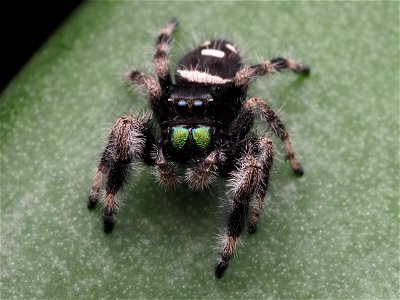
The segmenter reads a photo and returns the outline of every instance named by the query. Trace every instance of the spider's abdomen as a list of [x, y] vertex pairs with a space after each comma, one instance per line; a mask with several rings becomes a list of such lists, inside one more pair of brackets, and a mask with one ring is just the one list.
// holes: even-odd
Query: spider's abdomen
[[224, 40], [206, 41], [203, 45], [185, 55], [178, 63], [176, 74], [176, 83], [179, 84], [188, 83], [211, 84], [222, 84], [233, 78], [242, 65], [242, 62], [237, 50], [232, 44]]

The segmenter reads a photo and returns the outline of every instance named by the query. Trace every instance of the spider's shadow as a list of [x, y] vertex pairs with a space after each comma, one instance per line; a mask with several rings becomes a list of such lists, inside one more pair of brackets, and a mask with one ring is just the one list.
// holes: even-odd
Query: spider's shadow
[[184, 182], [175, 189], [165, 189], [155, 182], [154, 176], [149, 175], [150, 171], [147, 167], [140, 177], [136, 178], [132, 184], [128, 184], [121, 194], [124, 203], [118, 216], [117, 224], [115, 229], [125, 235], [129, 235], [129, 232], [136, 232], [144, 229], [142, 223], [151, 224], [153, 230], [168, 231], [168, 227], [172, 230], [183, 228], [190, 232], [208, 235], [210, 232], [215, 232], [218, 225], [221, 203], [221, 199], [224, 194], [225, 187], [224, 180], [219, 180], [210, 188], [203, 191], [191, 191]]

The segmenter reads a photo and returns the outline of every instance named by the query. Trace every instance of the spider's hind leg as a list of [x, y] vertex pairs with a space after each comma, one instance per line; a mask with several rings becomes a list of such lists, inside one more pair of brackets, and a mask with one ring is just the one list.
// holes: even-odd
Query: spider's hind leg
[[163, 86], [167, 85], [172, 83], [171, 79], [169, 63], [168, 58], [168, 54], [170, 47], [170, 41], [173, 33], [178, 25], [178, 21], [175, 19], [170, 20], [160, 31], [157, 38], [155, 50], [156, 50], [153, 59], [154, 68], [160, 83], [162, 87]]
[[154, 143], [154, 138], [149, 129], [148, 120], [131, 116], [122, 116], [115, 122], [108, 139], [108, 143], [102, 157], [96, 174], [94, 178], [88, 202], [88, 209], [94, 208], [100, 197], [100, 190], [105, 183], [105, 195], [103, 203], [103, 220], [104, 230], [106, 233], [111, 232], [115, 224], [114, 217], [118, 204], [116, 194], [122, 187], [128, 176], [130, 169], [132, 160], [140, 159], [149, 164], [153, 164], [150, 155], [150, 150]]
[[246, 66], [240, 69], [236, 74], [234, 78], [234, 82], [237, 87], [247, 88], [250, 81], [253, 77], [262, 76], [270, 74], [274, 74], [286, 70], [290, 70], [297, 74], [308, 75], [310, 74], [310, 67], [291, 59], [282, 57], [277, 57], [270, 60], [267, 60], [255, 65], [250, 66]]

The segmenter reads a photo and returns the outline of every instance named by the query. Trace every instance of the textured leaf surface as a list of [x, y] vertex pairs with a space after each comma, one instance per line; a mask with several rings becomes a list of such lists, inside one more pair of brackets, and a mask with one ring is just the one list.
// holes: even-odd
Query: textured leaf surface
[[[399, 298], [399, 4], [395, 2], [302, 3], [252, 2], [92, 2], [84, 5], [44, 46], [1, 96], [0, 108], [1, 126], [1, 298], [227, 298]], [[257, 80], [249, 94], [267, 98], [276, 109], [282, 108], [282, 117], [294, 138], [294, 145], [305, 167], [305, 176], [299, 179], [293, 176], [280, 154], [276, 161], [271, 188], [259, 230], [254, 236], [244, 235], [244, 244], [224, 278], [218, 282], [214, 277], [216, 235], [221, 227], [221, 198], [224, 192], [223, 182], [208, 192], [190, 192], [185, 188], [166, 192], [155, 183], [147, 168], [142, 168], [122, 192], [124, 202], [113, 235], [102, 234], [99, 210], [90, 213], [85, 206], [89, 185], [110, 126], [118, 115], [147, 109], [145, 97], [137, 91], [131, 91], [122, 84], [119, 75], [124, 68], [133, 64], [138, 68], [151, 72], [152, 45], [157, 31], [169, 19], [176, 16], [182, 23], [177, 33], [172, 56], [174, 61], [186, 50], [210, 36], [226, 36], [239, 42], [249, 64], [281, 54], [291, 54], [312, 66], [312, 76], [302, 81], [292, 74]]]

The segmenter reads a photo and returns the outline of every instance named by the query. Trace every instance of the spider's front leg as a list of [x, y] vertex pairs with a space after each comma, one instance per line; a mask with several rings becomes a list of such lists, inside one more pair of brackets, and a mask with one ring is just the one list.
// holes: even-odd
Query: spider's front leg
[[267, 192], [269, 180], [270, 172], [272, 168], [273, 160], [274, 149], [272, 141], [270, 139], [263, 137], [259, 137], [257, 142], [258, 150], [260, 154], [259, 159], [262, 166], [262, 177], [258, 186], [251, 212], [248, 221], [248, 231], [253, 234], [256, 231], [263, 208], [264, 200]]
[[[221, 278], [228, 267], [229, 263], [235, 252], [241, 234], [248, 221], [250, 231], [256, 227], [262, 206], [262, 202], [267, 190], [269, 175], [272, 164], [273, 156], [273, 151], [272, 142], [265, 138], [261, 137], [259, 138], [250, 138], [245, 140], [238, 145], [238, 149], [244, 149], [236, 164], [236, 169], [230, 173], [228, 182], [229, 188], [228, 195], [230, 202], [230, 206], [226, 233], [222, 241], [222, 247], [221, 256], [215, 271], [217, 278]], [[249, 217], [248, 214], [252, 197], [256, 192], [256, 202]]]
[[256, 114], [261, 114], [262, 119], [266, 121], [276, 135], [280, 138], [283, 143], [286, 156], [293, 171], [300, 176], [304, 174], [303, 169], [297, 158], [293, 149], [289, 135], [285, 127], [273, 109], [263, 100], [256, 98], [251, 98], [245, 102], [241, 111], [236, 121], [235, 127], [233, 131], [233, 136], [235, 136], [238, 141], [243, 140], [250, 130], [253, 125]]
[[150, 154], [151, 149], [154, 144], [154, 138], [149, 129], [149, 120], [142, 118], [130, 116], [121, 116], [114, 124], [108, 139], [108, 143], [102, 157], [92, 185], [88, 202], [88, 209], [94, 208], [100, 197], [100, 190], [105, 182], [105, 197], [103, 203], [103, 217], [104, 231], [107, 233], [111, 232], [115, 224], [114, 217], [118, 203], [116, 195], [123, 185], [130, 170], [131, 162], [135, 160], [140, 159], [149, 164], [153, 164]]

